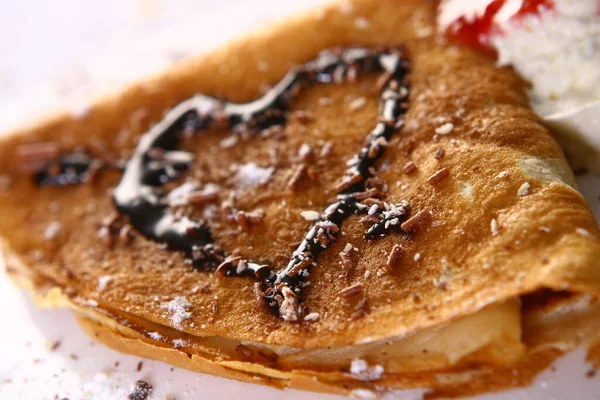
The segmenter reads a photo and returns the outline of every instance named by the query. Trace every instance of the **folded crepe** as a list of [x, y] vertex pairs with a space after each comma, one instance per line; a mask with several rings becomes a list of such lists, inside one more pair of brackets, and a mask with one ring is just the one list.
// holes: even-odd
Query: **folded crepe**
[[466, 395], [527, 384], [561, 354], [583, 343], [592, 358], [600, 352], [600, 270], [600, 231], [557, 144], [528, 107], [524, 82], [509, 69], [496, 67], [486, 55], [448, 43], [434, 34], [435, 2], [358, 0], [341, 7], [339, 3], [262, 31], [95, 104], [84, 116], [63, 115], [6, 137], [0, 142], [0, 220], [3, 254], [10, 277], [29, 290], [41, 306], [72, 308], [86, 333], [113, 348], [201, 372], [277, 387], [373, 397], [394, 389], [430, 387], [429, 397]]

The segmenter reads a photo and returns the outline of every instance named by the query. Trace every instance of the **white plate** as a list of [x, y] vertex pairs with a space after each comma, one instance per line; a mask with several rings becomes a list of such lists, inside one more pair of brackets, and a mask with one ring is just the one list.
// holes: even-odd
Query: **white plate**
[[[113, 89], [170, 65], [174, 54], [192, 54], [204, 51], [264, 22], [318, 3], [323, 0], [264, 0], [249, 2], [241, 0], [221, 0], [217, 2], [176, 0], [168, 3], [164, 0], [126, 1], [31, 0], [27, 2], [1, 2], [0, 7], [3, 22], [0, 26], [0, 104], [0, 132], [26, 121], [33, 112], [37, 117], [67, 105], [80, 112], [89, 101], [109, 87]], [[162, 363], [119, 354], [94, 342], [82, 333], [69, 312], [57, 310], [40, 310], [0, 272], [0, 319], [6, 326], [0, 332], [0, 398], [10, 400], [63, 399], [124, 399], [135, 381], [142, 378], [154, 385], [153, 399], [198, 399], [215, 400], [336, 399], [340, 397], [289, 390], [283, 392], [268, 388], [186, 371]], [[554, 369], [544, 372], [532, 387], [478, 397], [489, 400], [530, 399], [600, 399], [600, 380], [585, 377], [591, 367], [584, 362], [585, 352], [579, 350], [558, 361]], [[581, 189], [599, 217], [600, 178], [580, 177]], [[421, 397], [422, 391], [397, 392], [391, 398], [416, 399]], [[48, 348], [57, 341], [62, 343], [54, 352]]]

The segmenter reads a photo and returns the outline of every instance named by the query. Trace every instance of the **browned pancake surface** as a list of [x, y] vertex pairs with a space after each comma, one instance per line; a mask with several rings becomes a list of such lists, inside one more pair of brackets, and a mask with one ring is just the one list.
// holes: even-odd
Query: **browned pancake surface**
[[[433, 26], [434, 8], [428, 2], [357, 1], [352, 17], [333, 8], [242, 41], [156, 79], [134, 87], [119, 98], [99, 104], [79, 121], [65, 116], [2, 141], [0, 174], [11, 174], [12, 187], [0, 193], [0, 224], [5, 241], [41, 279], [52, 281], [79, 302], [96, 301], [101, 309], [118, 310], [169, 326], [175, 326], [162, 305], [180, 295], [189, 301], [191, 314], [178, 329], [201, 336], [212, 335], [305, 348], [358, 343], [413, 332], [418, 328], [440, 324], [496, 301], [547, 287], [599, 293], [600, 272], [591, 266], [600, 256], [599, 230], [583, 197], [568, 185], [528, 173], [523, 166], [537, 163], [571, 183], [572, 177], [560, 149], [528, 107], [524, 84], [511, 70], [497, 68], [490, 59], [466, 49], [450, 46], [433, 37], [415, 39], [416, 25]], [[378, 165], [378, 176], [388, 184], [386, 202], [410, 201], [412, 212], [432, 213], [422, 226], [409, 236], [395, 234], [368, 244], [363, 238], [365, 228], [355, 216], [345, 221], [338, 242], [319, 257], [305, 292], [307, 311], [319, 313], [318, 322], [285, 323], [265, 308], [256, 309], [251, 279], [237, 278], [216, 279], [211, 272], [193, 271], [179, 254], [167, 251], [139, 236], [129, 245], [118, 242], [110, 249], [96, 236], [101, 220], [114, 209], [106, 191], [118, 183], [119, 173], [102, 172], [93, 184], [58, 188], [38, 188], [28, 179], [13, 172], [18, 164], [14, 153], [18, 144], [52, 140], [68, 149], [101, 138], [115, 153], [130, 156], [138, 137], [170, 107], [198, 92], [246, 102], [260, 96], [260, 85], [276, 83], [291, 66], [314, 58], [321, 49], [352, 44], [366, 46], [404, 44], [411, 62], [411, 96], [405, 127], [396, 135]], [[245, 257], [278, 268], [284, 266], [295, 245], [311, 224], [299, 215], [304, 210], [322, 211], [342, 176], [346, 161], [358, 151], [377, 118], [376, 76], [361, 76], [357, 83], [319, 86], [303, 91], [293, 103], [292, 111], [308, 111], [314, 118], [306, 123], [290, 117], [282, 138], [250, 138], [227, 150], [219, 144], [229, 133], [213, 129], [185, 147], [196, 155], [196, 167], [191, 174], [201, 182], [221, 185], [219, 203], [235, 191], [237, 208], [250, 212], [261, 207], [266, 213], [264, 221], [243, 233], [237, 224], [220, 218], [218, 211], [210, 223], [217, 243], [229, 251], [238, 248]], [[302, 144], [308, 144], [317, 154], [326, 142], [332, 144], [332, 154], [310, 161], [319, 178], [302, 180], [295, 191], [287, 186]], [[276, 170], [267, 184], [240, 190], [235, 183], [235, 166], [253, 162]], [[354, 284], [363, 284], [367, 315], [352, 319], [355, 305], [363, 296], [342, 300], [338, 292]], [[392, 273], [380, 275], [390, 250], [397, 242], [403, 246], [401, 259]], [[347, 275], [338, 256], [348, 242], [359, 250], [351, 252], [354, 269]], [[437, 185], [428, 184], [427, 178], [445, 166], [451, 175]], [[63, 226], [56, 238], [48, 240], [43, 236], [47, 226], [56, 220]], [[371, 23], [366, 31], [353, 25], [355, 15], [362, 15]], [[435, 135], [435, 129], [448, 121], [455, 127], [448, 135]], [[410, 160], [419, 168], [409, 175], [402, 170]], [[365, 106], [353, 109], [350, 105], [358, 97], [366, 98]], [[100, 277], [112, 278], [102, 291], [97, 287]], [[525, 182], [531, 185], [525, 196], [517, 195]], [[498, 221], [497, 235], [491, 230], [492, 219]], [[433, 156], [440, 147], [445, 152], [440, 159]], [[193, 214], [200, 217], [206, 211], [199, 207]], [[269, 67], [259, 71], [259, 62]]]

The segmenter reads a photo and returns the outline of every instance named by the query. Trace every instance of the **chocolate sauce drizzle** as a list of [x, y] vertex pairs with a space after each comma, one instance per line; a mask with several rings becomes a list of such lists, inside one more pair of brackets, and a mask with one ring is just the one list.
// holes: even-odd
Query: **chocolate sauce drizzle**
[[[373, 166], [384, 151], [392, 135], [402, 127], [408, 104], [409, 88], [405, 79], [408, 69], [408, 62], [397, 48], [381, 51], [364, 48], [349, 48], [344, 50], [323, 51], [316, 59], [294, 69], [260, 99], [244, 104], [236, 104], [203, 95], [197, 95], [177, 105], [157, 124], [142, 136], [133, 156], [128, 162], [121, 180], [113, 194], [114, 204], [121, 214], [128, 217], [134, 228], [146, 237], [162, 244], [170, 249], [183, 252], [196, 268], [216, 271], [219, 276], [252, 276], [262, 282], [266, 301], [285, 320], [298, 320], [296, 297], [300, 295], [309, 275], [309, 268], [314, 266], [320, 253], [331, 246], [339, 234], [342, 222], [349, 216], [356, 213], [366, 213], [370, 207], [361, 201], [370, 196], [365, 183], [373, 174]], [[177, 215], [169, 207], [162, 186], [184, 174], [192, 164], [192, 154], [177, 150], [184, 137], [198, 134], [212, 125], [226, 125], [231, 131], [256, 133], [272, 127], [282, 126], [286, 123], [288, 107], [299, 90], [317, 84], [354, 80], [358, 73], [383, 73], [379, 101], [379, 119], [360, 151], [350, 160], [342, 181], [337, 187], [337, 196], [320, 215], [320, 219], [312, 225], [291, 257], [286, 267], [276, 272], [269, 266], [248, 261], [236, 254], [228, 255], [212, 242], [211, 231], [204, 222]], [[366, 231], [365, 238], [373, 240], [399, 228], [409, 212], [406, 204], [390, 205], [386, 203], [375, 224]]]
[[375, 240], [383, 237], [392, 232], [401, 232], [401, 224], [406, 220], [409, 213], [409, 204], [405, 201], [398, 204], [391, 204], [383, 203], [384, 209], [377, 213], [379, 220], [372, 225], [365, 233], [365, 239], [370, 240]]
[[42, 168], [34, 174], [34, 179], [37, 184], [41, 186], [61, 186], [74, 185], [86, 182], [95, 171], [106, 168], [104, 164], [86, 152], [80, 151], [62, 155], [58, 159], [48, 163]]

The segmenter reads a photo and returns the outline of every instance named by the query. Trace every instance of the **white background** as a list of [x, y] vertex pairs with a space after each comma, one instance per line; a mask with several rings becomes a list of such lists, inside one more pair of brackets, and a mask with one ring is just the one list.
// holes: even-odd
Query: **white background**
[[[66, 107], [75, 112], [85, 109], [92, 99], [163, 69], [178, 59], [203, 52], [276, 18], [322, 2], [322, 0], [295, 0], [147, 1], [0, 0], [0, 131], [6, 131], [24, 123], [30, 123], [52, 112]], [[256, 400], [293, 399], [333, 399], [338, 397], [294, 391], [281, 391], [171, 368], [163, 363], [144, 360], [141, 371], [136, 371], [140, 358], [121, 355], [93, 342], [82, 333], [68, 311], [37, 310], [22, 292], [11, 285], [2, 269], [0, 273], [0, 319], [4, 326], [0, 333], [0, 399], [58, 399], [125, 399], [134, 380], [144, 379], [153, 384], [155, 389], [151, 399], [201, 399], [214, 400], [235, 399]], [[600, 378], [585, 378], [590, 367], [583, 361], [585, 354], [580, 350], [557, 362], [556, 370], [543, 373], [532, 387], [479, 398], [490, 400], [529, 399], [600, 399]], [[583, 176], [580, 181], [588, 200], [598, 214], [599, 179]], [[419, 399], [421, 391], [394, 393], [393, 399]], [[62, 344], [54, 351], [50, 351], [49, 346], [59, 339]]]

